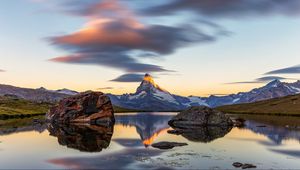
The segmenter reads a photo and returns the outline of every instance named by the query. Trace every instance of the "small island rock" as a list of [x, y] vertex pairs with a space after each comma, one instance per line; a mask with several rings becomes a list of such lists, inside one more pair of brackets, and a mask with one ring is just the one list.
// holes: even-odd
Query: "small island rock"
[[222, 112], [215, 110], [205, 106], [193, 106], [181, 112], [177, 115], [174, 117], [168, 122], [170, 126], [178, 128], [188, 128], [200, 126], [217, 126], [221, 127], [232, 126], [233, 124], [232, 120]]
[[175, 147], [184, 146], [189, 144], [185, 143], [171, 142], [160, 142], [158, 143], [152, 144], [151, 146], [155, 148], [164, 149], [171, 149]]

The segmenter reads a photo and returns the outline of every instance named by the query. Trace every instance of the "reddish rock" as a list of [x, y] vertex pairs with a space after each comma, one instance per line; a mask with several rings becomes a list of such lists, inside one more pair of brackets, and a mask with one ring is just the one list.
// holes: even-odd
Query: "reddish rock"
[[66, 98], [61, 100], [56, 106], [52, 107], [46, 115], [46, 119], [52, 122], [71, 123], [88, 123], [95, 124], [108, 125], [114, 122], [114, 117], [113, 108], [110, 100], [108, 96], [101, 92], [85, 92], [77, 95]]

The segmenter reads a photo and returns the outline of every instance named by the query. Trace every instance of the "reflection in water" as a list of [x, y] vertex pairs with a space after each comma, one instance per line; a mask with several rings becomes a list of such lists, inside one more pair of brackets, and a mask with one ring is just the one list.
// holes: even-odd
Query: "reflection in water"
[[3, 135], [8, 135], [21, 132], [36, 131], [40, 133], [42, 133], [46, 128], [46, 124], [42, 121], [38, 120], [42, 117], [34, 117], [30, 118], [16, 119], [0, 120], [0, 136]]
[[270, 149], [270, 151], [271, 151], [282, 154], [294, 157], [300, 158], [300, 150], [284, 150]]
[[[25, 120], [12, 120], [0, 121], [0, 159], [1, 168], [6, 169], [18, 169], [22, 168], [33, 169], [40, 169], [45, 167], [49, 169], [73, 168], [86, 169], [116, 169], [120, 168], [127, 169], [160, 168], [164, 169], [168, 168], [181, 169], [217, 169], [215, 168], [232, 169], [233, 161], [248, 162], [257, 165], [259, 169], [295, 169], [299, 167], [300, 152], [299, 137], [300, 133], [299, 124], [294, 117], [289, 121], [283, 121], [283, 117], [266, 117], [264, 122], [260, 116], [257, 119], [245, 118], [245, 129], [235, 128], [233, 130], [208, 127], [184, 133], [178, 136], [163, 132], [167, 129], [172, 130], [167, 123], [172, 116], [167, 113], [154, 114], [148, 113], [141, 113], [143, 114], [116, 115], [116, 122], [118, 125], [113, 132], [113, 127], [90, 126], [82, 125], [57, 126], [43, 123], [43, 121]], [[149, 144], [154, 140], [159, 141], [187, 142], [188, 146], [165, 151], [150, 147], [145, 149], [143, 144]], [[38, 133], [44, 130], [48, 125], [48, 130], [53, 137], [49, 136], [48, 132]], [[78, 152], [77, 150], [86, 151], [95, 153]], [[58, 144], [69, 147], [75, 149], [68, 149]], [[216, 142], [209, 142], [216, 139]]]
[[95, 125], [63, 125], [65, 126], [54, 124], [49, 124], [48, 127], [48, 131], [51, 133], [49, 134], [58, 138], [58, 141], [61, 146], [62, 145], [82, 151], [91, 152], [98, 152], [102, 151], [103, 148], [107, 148], [109, 146], [113, 132], [113, 126], [107, 127]]
[[116, 118], [116, 124], [120, 124], [124, 126], [133, 126], [135, 127], [137, 132], [140, 136], [143, 143], [146, 147], [150, 146], [158, 135], [163, 132], [170, 128], [167, 122], [171, 119], [172, 115], [160, 115], [148, 113], [139, 113], [135, 115], [117, 115]]
[[[89, 157], [79, 157], [73, 158], [75, 157], [57, 159], [53, 159], [46, 161], [57, 165], [59, 165], [65, 167], [63, 168], [74, 169], [133, 169], [126, 167], [131, 164], [139, 162], [150, 161], [152, 160], [152, 157], [160, 155], [160, 154], [164, 152], [160, 150], [151, 150], [139, 149], [135, 148], [133, 149], [121, 151], [116, 152], [105, 155], [100, 155]], [[153, 164], [147, 165], [143, 164], [140, 164], [136, 165], [135, 169], [153, 168], [162, 169], [167, 169], [164, 167], [157, 167], [157, 165]]]
[[224, 137], [225, 135], [231, 131], [232, 127], [226, 127], [208, 126], [202, 126], [204, 127], [199, 127], [192, 129], [194, 128], [188, 129], [176, 129], [172, 132], [173, 131], [169, 131], [169, 133], [174, 133], [182, 136], [190, 141], [207, 143], [210, 142], [214, 141], [216, 139]]
[[270, 139], [272, 141], [277, 144], [283, 144], [281, 143], [285, 140], [292, 139], [296, 140], [300, 142], [300, 129], [298, 128], [291, 128], [283, 126], [275, 125], [270, 124], [272, 123], [263, 123], [263, 124], [258, 121], [250, 120], [248, 120], [245, 122], [245, 126], [243, 128], [249, 129], [255, 133], [264, 135]]

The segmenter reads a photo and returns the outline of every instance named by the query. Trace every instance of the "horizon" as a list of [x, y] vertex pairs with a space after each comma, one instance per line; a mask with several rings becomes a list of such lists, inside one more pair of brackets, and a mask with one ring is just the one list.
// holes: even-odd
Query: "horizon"
[[[252, 90], [258, 88], [260, 88], [266, 86], [270, 83], [276, 81], [278, 81], [282, 83], [292, 83], [300, 81], [295, 79], [295, 80], [290, 82], [284, 81], [279, 80], [281, 79], [273, 79], [275, 80], [270, 80], [270, 81], [263, 84], [264, 85], [254, 87], [254, 88], [249, 90], [249, 91], [240, 91], [236, 93], [224, 94], [207, 94], [202, 96], [190, 95], [186, 95], [185, 97], [193, 96], [194, 97], [201, 97], [218, 96], [224, 96], [246, 92], [248, 92]], [[160, 86], [159, 83], [156, 82], [155, 78], [150, 75], [149, 73], [145, 73], [144, 79], [143, 77], [138, 84], [137, 82], [137, 85], [139, 84], [143, 81], [144, 81], [146, 76], [149, 76], [153, 79], [151, 81], [155, 81], [153, 83], [156, 85], [158, 85], [158, 87], [172, 94], [179, 95], [181, 94], [179, 94], [173, 93], [173, 92]], [[84, 92], [92, 90], [90, 89], [83, 91], [77, 91], [73, 89], [70, 89], [63, 87], [56, 89], [50, 89], [44, 86], [41, 86], [39, 87], [32, 88], [28, 87], [18, 87], [20, 88], [24, 88], [35, 89], [44, 88], [47, 90], [62, 90], [67, 89], [65, 90], [70, 90], [78, 92]], [[108, 90], [112, 90], [108, 87], [104, 87], [103, 89], [97, 89], [93, 91], [95, 91], [104, 92]], [[133, 94], [138, 87], [139, 86], [136, 86], [136, 88], [134, 91], [122, 93], [123, 94], [108, 93], [111, 94], [119, 95], [126, 94]], [[4, 85], [13, 86], [15, 85], [7, 84], [0, 84], [0, 85]], [[145, 81], [149, 81], [149, 80], [148, 79]], [[19, 86], [14, 86], [17, 87]], [[262, 84], [261, 82], [260, 84]], [[182, 96], [184, 96], [183, 94]]]
[[[248, 91], [261, 86], [274, 79], [278, 79], [285, 82], [292, 82], [300, 79], [299, 50], [298, 51], [300, 22], [300, 1], [281, 2], [267, 1], [260, 4], [244, 2], [229, 2], [215, 1], [216, 3], [207, 2], [206, 6], [200, 3], [195, 5], [193, 1], [186, 2], [174, 1], [147, 2], [122, 0], [92, 0], [83, 2], [66, 0], [62, 1], [36, 0], [19, 0], [2, 2], [4, 9], [0, 11], [0, 33], [4, 36], [0, 40], [1, 49], [0, 54], [0, 77], [1, 83], [20, 87], [33, 88], [45, 87], [50, 90], [65, 88], [78, 91], [95, 90], [99, 89], [106, 93], [120, 94], [134, 92], [139, 83], [139, 79], [147, 72], [154, 76], [157, 84], [174, 94], [185, 96], [207, 96], [211, 94], [231, 94]], [[244, 7], [242, 10], [236, 7]]]

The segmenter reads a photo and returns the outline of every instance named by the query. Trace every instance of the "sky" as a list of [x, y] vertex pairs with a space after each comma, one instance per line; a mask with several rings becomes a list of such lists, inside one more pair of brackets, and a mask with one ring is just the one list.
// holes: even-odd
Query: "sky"
[[144, 1], [138, 0], [11, 0], [0, 2], [0, 83], [32, 88], [45, 87], [49, 89], [67, 88], [79, 91], [92, 90], [99, 90], [110, 93], [120, 94], [134, 92], [144, 74], [149, 73], [153, 76], [158, 84], [172, 93], [182, 95], [207, 96], [213, 94], [227, 94], [245, 91], [261, 86], [274, 79], [290, 82], [300, 79], [300, 0], [191, 0], [187, 1], [179, 0]]

